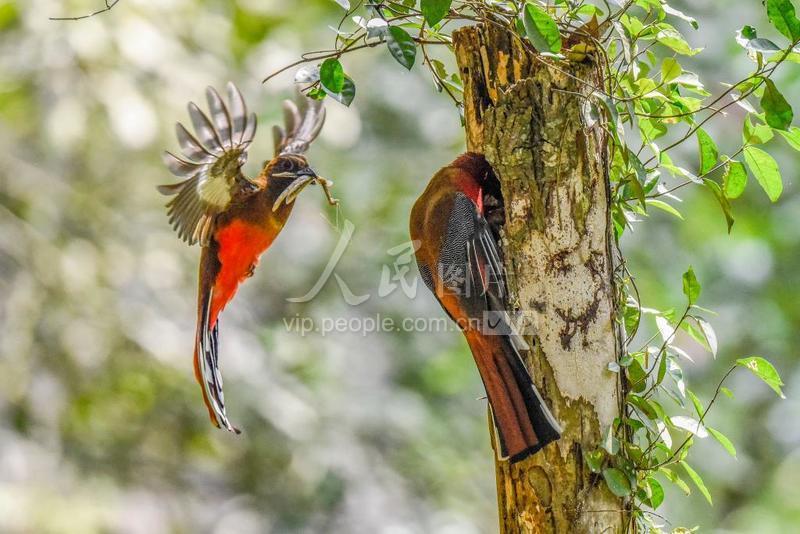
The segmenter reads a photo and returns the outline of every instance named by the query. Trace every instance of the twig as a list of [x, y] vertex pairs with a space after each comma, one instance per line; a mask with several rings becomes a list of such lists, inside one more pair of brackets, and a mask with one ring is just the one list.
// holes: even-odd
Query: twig
[[109, 11], [115, 7], [118, 4], [119, 0], [105, 0], [105, 7], [85, 15], [73, 17], [49, 17], [49, 20], [56, 21], [76, 21], [85, 19], [93, 17]]
[[[722, 162], [720, 162], [704, 174], [698, 176], [698, 178], [702, 179], [733, 161], [733, 158], [737, 157], [741, 153], [747, 148], [748, 144], [743, 144], [736, 152]], [[646, 196], [646, 198], [655, 198], [669, 194], [681, 188], [696, 182], [691, 180], [687, 180], [663, 192]], [[632, 198], [627, 200], [633, 200]]]
[[[366, 48], [372, 48], [386, 43], [384, 40], [376, 40], [378, 41], [368, 42], [357, 46], [353, 46], [340, 50], [333, 50], [313, 52], [305, 54], [303, 58], [287, 65], [273, 72], [262, 80], [262, 84], [267, 82], [282, 73], [294, 67], [304, 64], [329, 58], [338, 58], [347, 53]], [[413, 40], [419, 44], [434, 45], [449, 44], [445, 41], [438, 41], [424, 40], [417, 38]]]

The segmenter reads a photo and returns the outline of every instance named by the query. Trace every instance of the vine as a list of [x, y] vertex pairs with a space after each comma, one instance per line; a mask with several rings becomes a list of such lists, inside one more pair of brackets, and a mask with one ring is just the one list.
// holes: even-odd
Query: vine
[[[758, 36], [757, 29], [747, 24], [737, 31], [734, 38], [754, 64], [752, 73], [713, 96], [698, 75], [684, 68], [685, 60], [703, 51], [692, 47], [675, 24], [698, 30], [698, 21], [661, 0], [616, 0], [598, 5], [586, 1], [410, 0], [351, 2], [335, 0], [345, 12], [335, 30], [333, 48], [304, 54], [299, 60], [267, 76], [263, 82], [288, 69], [301, 66], [294, 78], [311, 98], [331, 98], [350, 106], [357, 87], [342, 65], [343, 56], [366, 48], [385, 47], [392, 58], [410, 70], [420, 54], [436, 88], [461, 108], [462, 88], [458, 73], [448, 71], [445, 59], [436, 57], [428, 46], [453, 51], [450, 31], [461, 22], [495, 25], [506, 30], [540, 61], [557, 70], [563, 61], [598, 61], [606, 74], [601, 87], [593, 87], [582, 109], [587, 123], [605, 128], [611, 143], [611, 211], [617, 247], [623, 234], [653, 207], [683, 219], [676, 205], [676, 191], [692, 185], [706, 189], [718, 202], [730, 233], [734, 222], [732, 203], [743, 194], [751, 176], [774, 203], [780, 197], [783, 187], [779, 165], [763, 147], [778, 134], [795, 150], [800, 151], [800, 128], [792, 127], [793, 109], [772, 80], [776, 71], [786, 63], [800, 63], [800, 23], [790, 0], [767, 0], [765, 6], [770, 23], [785, 38], [782, 45]], [[718, 342], [713, 329], [703, 315], [710, 312], [697, 304], [702, 289], [691, 266], [681, 278], [686, 303], [682, 311], [649, 309], [641, 304], [634, 279], [623, 260], [617, 275], [622, 306], [618, 316], [628, 335], [623, 353], [607, 366], [610, 372], [622, 373], [628, 387], [619, 416], [607, 430], [598, 448], [585, 454], [586, 466], [602, 477], [612, 493], [626, 500], [629, 529], [660, 533], [665, 519], [656, 512], [664, 501], [663, 481], [691, 493], [684, 475], [709, 502], [713, 500], [700, 475], [686, 460], [695, 439], [713, 438], [732, 456], [736, 455], [735, 445], [720, 431], [706, 424], [708, 413], [721, 396], [733, 397], [725, 382], [737, 368], [747, 369], [782, 396], [780, 375], [766, 359], [756, 356], [741, 358], [720, 378], [712, 398], [705, 405], [685, 383], [682, 365], [692, 359], [674, 340], [683, 331], [716, 357]], [[734, 105], [745, 109], [741, 145], [724, 155], [703, 127]], [[694, 139], [697, 145], [698, 164], [695, 172], [676, 165], [669, 154]], [[632, 348], [644, 317], [652, 320], [657, 333], [637, 348]]]

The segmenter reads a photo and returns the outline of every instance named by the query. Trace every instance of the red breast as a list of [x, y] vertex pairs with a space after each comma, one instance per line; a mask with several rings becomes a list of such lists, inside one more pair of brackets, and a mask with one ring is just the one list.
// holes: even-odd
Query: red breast
[[215, 325], [218, 314], [235, 293], [239, 284], [248, 277], [259, 257], [269, 246], [277, 233], [271, 227], [259, 225], [239, 219], [235, 219], [217, 231], [215, 237], [218, 244], [218, 258], [221, 266], [214, 285], [210, 322], [211, 326]]

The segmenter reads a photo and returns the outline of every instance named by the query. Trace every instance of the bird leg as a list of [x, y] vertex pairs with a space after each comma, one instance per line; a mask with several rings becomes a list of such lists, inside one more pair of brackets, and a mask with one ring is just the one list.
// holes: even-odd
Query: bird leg
[[318, 177], [317, 181], [321, 186], [326, 196], [328, 203], [332, 206], [336, 206], [339, 204], [339, 200], [333, 197], [330, 189], [333, 185], [333, 182], [322, 177]]

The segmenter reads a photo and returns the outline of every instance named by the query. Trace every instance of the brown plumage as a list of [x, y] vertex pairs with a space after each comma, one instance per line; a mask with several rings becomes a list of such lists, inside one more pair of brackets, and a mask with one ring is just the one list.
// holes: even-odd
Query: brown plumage
[[501, 455], [513, 462], [519, 461], [538, 451], [548, 443], [559, 438], [561, 430], [533, 384], [518, 351], [527, 346], [506, 318], [506, 288], [502, 262], [497, 244], [497, 224], [503, 220], [502, 198], [498, 182], [485, 158], [476, 153], [466, 153], [436, 173], [413, 207], [410, 222], [411, 237], [417, 247], [416, 256], [422, 278], [447, 313], [462, 329], [472, 353], [486, 390], [497, 431]]
[[303, 155], [322, 127], [325, 115], [322, 104], [299, 95], [298, 103], [284, 101], [285, 128], [275, 127], [275, 157], [267, 162], [258, 177], [251, 180], [240, 172], [256, 129], [256, 114], [247, 115], [247, 109], [241, 94], [233, 84], [229, 84], [227, 106], [212, 87], [206, 91], [211, 118], [207, 117], [194, 103], [188, 105], [196, 137], [178, 123], [177, 132], [185, 159], [166, 152], [165, 162], [172, 173], [185, 179], [181, 183], [158, 187], [163, 194], [176, 196], [167, 204], [168, 215], [179, 236], [190, 244], [200, 243], [202, 249], [200, 261], [197, 324], [194, 357], [194, 368], [212, 423], [238, 433], [227, 417], [218, 358], [218, 337], [219, 315], [235, 294], [240, 283], [253, 274], [260, 256], [280, 233], [292, 210], [295, 197], [309, 183], [321, 183], [331, 203], [337, 203], [329, 194], [330, 182], [316, 175]]

